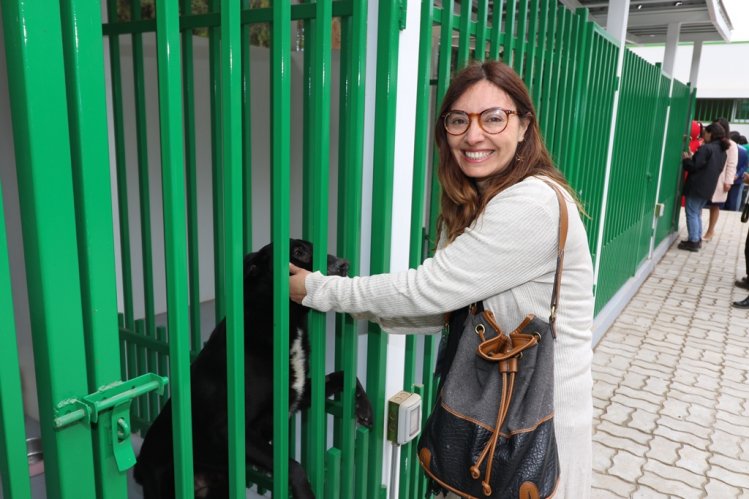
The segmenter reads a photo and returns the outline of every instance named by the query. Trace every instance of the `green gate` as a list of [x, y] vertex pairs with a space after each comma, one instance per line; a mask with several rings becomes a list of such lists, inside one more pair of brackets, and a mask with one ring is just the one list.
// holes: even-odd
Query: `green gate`
[[[591, 251], [599, 267], [595, 310], [600, 311], [652, 253], [653, 246], [668, 241], [677, 228], [681, 150], [693, 93], [625, 48], [622, 78], [617, 78], [618, 45], [580, 9], [574, 13], [555, 0], [378, 1], [376, 34], [371, 31], [366, 0], [322, 0], [295, 4], [249, 0], [107, 1], [105, 23], [99, 6], [79, 0], [52, 1], [2, 0], [18, 179], [47, 484], [60, 498], [127, 497], [128, 431], [145, 431], [169, 396], [173, 402], [177, 497], [193, 497], [189, 364], [216, 322], [227, 316], [232, 497], [243, 497], [248, 483], [288, 498], [288, 458], [296, 456], [305, 465], [317, 497], [382, 499], [388, 492], [383, 472], [388, 337], [370, 323], [366, 342], [360, 340], [362, 329], [348, 316], [338, 315], [329, 334], [324, 313], [310, 315], [312, 406], [299, 424], [275, 424], [274, 478], [244, 467], [243, 344], [241, 265], [243, 254], [274, 240], [275, 278], [274, 391], [288, 392], [287, 239], [294, 234], [315, 243], [315, 269], [324, 270], [327, 251], [350, 260], [352, 275], [389, 272], [393, 225], [410, 225], [409, 264], [416, 267], [433, 249], [439, 196], [431, 135], [435, 109], [453, 73], [473, 59], [498, 58], [513, 66], [530, 88], [547, 146], [584, 204]], [[0, 462], [4, 497], [30, 497], [23, 445], [24, 424], [14, 334], [13, 302], [4, 225], [0, 223]], [[427, 408], [433, 403], [436, 337], [407, 337], [403, 389], [420, 393]], [[414, 147], [410, 219], [393, 217], [396, 150], [406, 142]], [[426, 485], [416, 460], [414, 443], [401, 448], [398, 497], [423, 498]], [[398, 99], [399, 78], [417, 78], [414, 137], [395, 136]], [[356, 428], [354, 416], [356, 374], [364, 375], [375, 413], [374, 430]], [[346, 372], [342, 397], [333, 401], [324, 398], [324, 375], [332, 367]], [[407, 18], [421, 26], [418, 45], [399, 44]], [[418, 53], [418, 66], [399, 76], [399, 54]], [[287, 421], [288, 401], [277, 396], [274, 408], [275, 421]], [[374, 107], [372, 132], [364, 116], [367, 101]], [[367, 64], [367, 43], [376, 45], [377, 59]], [[369, 180], [371, 160], [371, 208], [363, 187]], [[358, 366], [358, 353], [366, 351], [366, 365]], [[663, 215], [655, 218], [656, 202], [663, 204]], [[366, 92], [367, 70], [375, 84]]]

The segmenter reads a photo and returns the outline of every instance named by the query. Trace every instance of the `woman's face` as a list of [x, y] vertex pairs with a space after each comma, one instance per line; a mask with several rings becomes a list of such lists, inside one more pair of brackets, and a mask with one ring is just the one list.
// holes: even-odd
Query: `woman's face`
[[516, 111], [515, 103], [506, 92], [487, 80], [481, 80], [470, 87], [454, 102], [450, 109], [452, 111], [463, 111], [468, 114], [475, 113], [466, 132], [460, 135], [447, 135], [447, 142], [460, 169], [468, 177], [481, 180], [500, 172], [508, 166], [515, 155], [518, 143], [522, 141], [529, 123], [527, 118], [519, 118], [516, 114], [509, 115], [507, 127], [499, 134], [489, 134], [482, 129], [477, 115], [488, 109], [496, 107]]
[[711, 134], [709, 131], [705, 130], [703, 134], [703, 140], [706, 142], [711, 142]]

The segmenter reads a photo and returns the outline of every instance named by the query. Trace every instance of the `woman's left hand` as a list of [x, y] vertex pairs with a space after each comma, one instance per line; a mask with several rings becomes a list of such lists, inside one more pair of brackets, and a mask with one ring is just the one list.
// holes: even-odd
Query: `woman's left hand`
[[296, 303], [301, 304], [307, 293], [306, 294], [305, 277], [311, 273], [290, 263], [289, 264], [290, 279], [289, 284], [289, 296], [292, 301]]

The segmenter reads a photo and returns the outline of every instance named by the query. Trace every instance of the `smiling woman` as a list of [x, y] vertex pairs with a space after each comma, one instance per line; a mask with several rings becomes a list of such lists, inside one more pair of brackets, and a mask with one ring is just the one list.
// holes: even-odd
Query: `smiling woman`
[[[516, 486], [535, 489], [538, 497], [547, 497], [583, 499], [590, 498], [592, 449], [591, 332], [594, 302], [592, 292], [593, 272], [586, 234], [573, 192], [553, 163], [541, 136], [529, 92], [520, 77], [507, 65], [495, 61], [471, 64], [456, 75], [447, 91], [434, 126], [439, 155], [438, 176], [442, 189], [439, 228], [440, 240], [433, 258], [427, 258], [419, 267], [405, 272], [352, 278], [329, 276], [291, 268], [290, 297], [306, 306], [323, 311], [335, 310], [377, 323], [388, 333], [432, 333], [441, 330], [446, 313], [456, 318], [490, 317], [500, 335], [506, 336], [529, 316], [547, 317], [557, 330], [553, 356], [553, 419], [551, 444], [538, 452], [545, 469], [537, 474], [532, 485], [523, 480], [535, 473], [525, 454], [499, 474], [506, 478], [491, 481], [485, 450], [476, 462], [469, 456], [452, 456], [463, 476], [471, 469], [470, 487], [485, 490], [467, 495], [486, 497], [519, 497]], [[437, 362], [444, 377], [450, 375], [450, 345], [474, 334], [460, 335], [462, 322], [447, 332], [447, 345]], [[438, 458], [424, 460], [420, 450], [421, 464], [433, 479], [432, 493], [463, 490], [440, 481], [441, 472], [430, 467]], [[454, 431], [434, 437], [443, 444], [463, 438]], [[563, 296], [560, 310], [548, 301], [558, 294]], [[493, 425], [509, 436], [503, 422]], [[435, 406], [448, 403], [446, 399], [438, 399]], [[557, 469], [562, 477], [556, 482]]]

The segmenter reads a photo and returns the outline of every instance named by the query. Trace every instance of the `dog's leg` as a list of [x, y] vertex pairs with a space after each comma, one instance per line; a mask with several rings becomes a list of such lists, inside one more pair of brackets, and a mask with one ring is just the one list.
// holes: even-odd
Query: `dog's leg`
[[[269, 442], [265, 442], [262, 437], [256, 434], [248, 435], [246, 449], [246, 462], [251, 465], [264, 469], [272, 474], [273, 470], [273, 447]], [[289, 481], [294, 499], [316, 499], [308, 479], [306, 472], [299, 462], [289, 458]]]
[[[363, 387], [357, 377], [357, 383], [355, 395], [355, 415], [358, 423], [371, 429], [373, 422], [373, 412], [371, 404]], [[325, 387], [325, 397], [328, 398], [334, 395], [341, 393], [343, 389], [344, 375], [344, 371], [336, 371], [326, 376]], [[298, 407], [299, 410], [309, 409], [311, 403], [311, 393], [310, 391], [311, 381], [308, 379]]]

